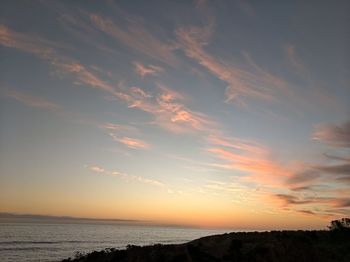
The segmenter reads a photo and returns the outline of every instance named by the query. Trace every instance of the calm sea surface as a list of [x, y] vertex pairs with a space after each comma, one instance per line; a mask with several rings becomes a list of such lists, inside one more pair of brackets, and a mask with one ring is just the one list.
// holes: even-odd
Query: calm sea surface
[[217, 230], [199, 229], [168, 227], [132, 225], [111, 225], [99, 224], [95, 225], [81, 224], [49, 224], [19, 223], [0, 223], [0, 261], [4, 262], [15, 261], [58, 261], [64, 258], [73, 257], [77, 251], [84, 253], [96, 250], [100, 250], [111, 247], [114, 248], [125, 248], [128, 244], [139, 245], [145, 245], [159, 243], [167, 244], [182, 243], [204, 236], [224, 233], [228, 230]]

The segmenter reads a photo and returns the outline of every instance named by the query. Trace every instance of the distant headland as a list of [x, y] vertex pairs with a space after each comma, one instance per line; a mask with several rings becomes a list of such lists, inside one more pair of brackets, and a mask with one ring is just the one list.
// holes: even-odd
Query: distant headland
[[151, 221], [137, 220], [113, 219], [86, 218], [81, 217], [61, 216], [40, 215], [34, 214], [19, 214], [3, 212], [0, 212], [0, 222], [5, 223], [44, 223], [42, 224], [49, 223], [71, 223], [73, 224], [77, 223], [98, 224], [111, 224], [115, 223], [122, 224], [120, 223], [131, 224], [151, 224]]
[[40, 214], [22, 214], [6, 212], [0, 212], [0, 223], [28, 223], [51, 224], [107, 224], [114, 225], [112, 224], [124, 225], [161, 226], [170, 227], [193, 228], [197, 227], [193, 225], [186, 225], [170, 223], [163, 223], [157, 222], [150, 220], [144, 220], [122, 219], [93, 218], [80, 217], [64, 216], [38, 215]]

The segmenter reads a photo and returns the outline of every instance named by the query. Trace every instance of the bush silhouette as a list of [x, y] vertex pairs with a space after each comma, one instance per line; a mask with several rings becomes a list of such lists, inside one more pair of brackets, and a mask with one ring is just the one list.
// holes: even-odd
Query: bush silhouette
[[331, 231], [338, 230], [344, 231], [345, 230], [350, 230], [350, 218], [341, 218], [343, 219], [335, 220], [331, 221], [329, 228]]

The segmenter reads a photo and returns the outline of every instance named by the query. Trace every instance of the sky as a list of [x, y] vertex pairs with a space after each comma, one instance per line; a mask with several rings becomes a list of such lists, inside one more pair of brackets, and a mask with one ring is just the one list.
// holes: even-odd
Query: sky
[[348, 1], [204, 1], [22, 1], [4, 0], [0, 5], [0, 212], [95, 218], [146, 220], [154, 223], [250, 229], [324, 228], [330, 220], [350, 216], [350, 25], [349, 21], [350, 5]]

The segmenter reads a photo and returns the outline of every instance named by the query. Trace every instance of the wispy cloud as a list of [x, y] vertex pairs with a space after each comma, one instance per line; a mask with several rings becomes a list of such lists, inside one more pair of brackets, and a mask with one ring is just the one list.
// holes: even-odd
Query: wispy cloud
[[150, 149], [151, 145], [148, 143], [140, 139], [130, 137], [130, 135], [135, 135], [140, 134], [139, 130], [133, 126], [127, 125], [115, 124], [111, 123], [107, 123], [105, 124], [99, 126], [99, 127], [105, 130], [112, 139], [124, 145], [129, 148], [134, 149], [139, 149], [143, 150]]
[[141, 183], [155, 186], [159, 187], [163, 187], [166, 185], [161, 182], [157, 180], [148, 178], [145, 177], [132, 175], [116, 171], [112, 171], [106, 170], [106, 169], [99, 166], [91, 166], [90, 169], [92, 172], [100, 174], [105, 174], [115, 176], [127, 181], [135, 181]]
[[98, 75], [92, 71], [94, 70], [88, 68], [77, 61], [65, 55], [60, 54], [57, 49], [57, 45], [49, 41], [43, 39], [39, 37], [13, 31], [4, 25], [0, 25], [0, 44], [9, 47], [18, 49], [35, 55], [42, 59], [47, 61], [58, 70], [60, 74], [69, 74], [75, 76], [75, 83], [89, 86], [95, 88], [101, 89], [112, 93], [115, 92], [115, 88], [97, 76]]
[[276, 194], [273, 196], [277, 199], [282, 201], [283, 205], [287, 206], [292, 205], [300, 205], [313, 203], [315, 201], [313, 201], [309, 199], [301, 199], [294, 195], [282, 194]]
[[142, 64], [143, 63], [135, 62], [134, 63], [136, 73], [142, 77], [144, 77], [148, 75], [152, 75], [155, 76], [164, 71], [164, 69], [163, 68], [158, 66], [152, 65], [151, 64], [147, 66]]
[[175, 43], [173, 43], [167, 40], [161, 40], [156, 36], [145, 28], [142, 22], [138, 20], [126, 19], [127, 25], [123, 28], [115, 23], [112, 19], [103, 17], [99, 15], [95, 14], [91, 14], [89, 17], [94, 26], [109, 36], [117, 41], [122, 43], [128, 47], [141, 53], [155, 60], [168, 64], [172, 66], [176, 66], [179, 62], [173, 51], [176, 47]]
[[[333, 205], [338, 208], [338, 207], [341, 208], [350, 208], [350, 198], [345, 198], [343, 199], [337, 199], [333, 201]], [[350, 213], [350, 210], [349, 211]]]
[[[321, 215], [334, 216], [340, 212], [332, 210], [335, 208], [342, 209], [341, 214], [350, 214], [350, 208], [348, 195], [350, 182], [350, 159], [346, 153], [350, 146], [349, 141], [350, 135], [349, 122], [346, 122], [342, 125], [319, 125], [313, 135], [313, 138], [329, 145], [331, 150], [335, 150], [338, 154], [334, 155], [330, 154], [324, 154], [324, 159], [322, 164], [314, 164], [306, 163], [300, 167], [298, 172], [294, 172], [291, 176], [286, 179], [286, 190], [292, 190], [286, 194], [276, 194], [274, 197], [283, 201], [286, 206], [291, 205], [297, 205], [310, 204], [308, 209], [303, 209], [312, 212], [317, 215]], [[316, 196], [322, 193], [322, 197]], [[344, 151], [346, 155], [344, 156]], [[317, 212], [315, 210], [316, 206]]]
[[[133, 87], [129, 88], [121, 83], [114, 85], [110, 84], [107, 80], [102, 79], [98, 76], [98, 72], [88, 68], [72, 58], [62, 55], [47, 42], [36, 38], [32, 38], [24, 34], [12, 31], [6, 27], [2, 25], [0, 33], [1, 34], [0, 43], [7, 46], [17, 48], [23, 51], [31, 53], [51, 63], [58, 70], [63, 74], [68, 74], [74, 76], [74, 83], [99, 89], [109, 93], [113, 97], [126, 102], [129, 108], [136, 108], [154, 116], [154, 123], [164, 128], [177, 133], [206, 129], [210, 124], [210, 119], [201, 113], [192, 111], [183, 102], [184, 96], [168, 87], [158, 84], [158, 88], [159, 92], [155, 94], [149, 94], [139, 87]], [[125, 143], [137, 145], [137, 143], [128, 139], [122, 139]]]
[[104, 124], [99, 125], [99, 127], [106, 130], [110, 132], [120, 132], [127, 133], [125, 132], [132, 133], [138, 133], [138, 129], [130, 125], [126, 125], [111, 123], [106, 123]]
[[205, 141], [209, 144], [206, 150], [208, 152], [215, 158], [222, 160], [219, 162], [209, 163], [209, 165], [218, 168], [240, 171], [245, 173], [244, 180], [259, 184], [263, 184], [273, 186], [281, 186], [286, 178], [291, 176], [291, 171], [286, 167], [275, 159], [272, 159], [270, 149], [263, 145], [254, 141], [241, 139], [227, 136], [218, 130], [209, 134], [204, 137]]
[[59, 62], [53, 62], [54, 66], [55, 65], [64, 72], [67, 72], [72, 74], [76, 76], [76, 80], [74, 82], [77, 84], [86, 85], [95, 88], [101, 89], [108, 92], [115, 92], [115, 88], [113, 86], [102, 80], [90, 69], [88, 69], [83, 65], [77, 62], [72, 61], [68, 61], [64, 62], [63, 61]]
[[285, 49], [287, 56], [288, 60], [293, 67], [297, 70], [297, 72], [304, 75], [307, 74], [307, 71], [305, 66], [301, 60], [297, 55], [295, 46], [289, 44], [287, 45], [286, 45]]
[[29, 53], [33, 53], [43, 59], [52, 59], [55, 55], [52, 46], [58, 46], [52, 42], [43, 39], [37, 36], [31, 36], [23, 33], [19, 33], [12, 30], [6, 26], [0, 23], [0, 44], [7, 47], [16, 48]]
[[[323, 164], [297, 163], [288, 165], [280, 163], [274, 158], [270, 157], [270, 150], [264, 146], [253, 142], [225, 136], [222, 133], [218, 132], [206, 137], [206, 141], [213, 145], [206, 150], [214, 157], [223, 161], [221, 162], [208, 163], [209, 166], [230, 170], [236, 170], [246, 174], [237, 178], [240, 182], [253, 183], [256, 185], [265, 187], [266, 202], [275, 205], [279, 205], [284, 209], [305, 214], [312, 214], [321, 217], [331, 217], [338, 212], [329, 212], [330, 209], [338, 208], [342, 209], [342, 214], [346, 214], [350, 213], [349, 206], [349, 199], [342, 192], [348, 192], [350, 168], [349, 164], [350, 158], [341, 156], [332, 156], [325, 155], [327, 161]], [[335, 149], [340, 146], [340, 150], [347, 145], [342, 142], [346, 141], [344, 134], [346, 128], [334, 128], [332, 135], [328, 135], [322, 140], [328, 144], [330, 139]], [[226, 186], [214, 184], [216, 185], [209, 185], [207, 189], [221, 188], [221, 190], [226, 191]], [[301, 213], [299, 206], [304, 206]]]
[[47, 109], [53, 110], [55, 109], [59, 109], [59, 106], [55, 103], [46, 99], [27, 94], [21, 91], [12, 90], [8, 90], [3, 94], [6, 96], [14, 99], [22, 103], [27, 106], [32, 107]]
[[183, 132], [202, 131], [208, 128], [212, 123], [209, 117], [202, 113], [193, 111], [186, 106], [183, 101], [183, 96], [179, 94], [167, 87], [160, 85], [161, 94], [156, 98], [157, 104], [157, 109], [153, 112], [156, 118], [156, 122], [161, 126], [173, 132], [179, 133]]
[[309, 168], [304, 167], [301, 171], [295, 173], [286, 180], [286, 183], [292, 187], [293, 189], [296, 188], [305, 187], [310, 185], [310, 183], [315, 183], [313, 182], [317, 181], [320, 176], [319, 172], [309, 167]]
[[270, 160], [267, 156], [250, 154], [249, 152], [245, 151], [238, 152], [238, 153], [228, 149], [217, 147], [215, 148], [209, 148], [208, 151], [210, 153], [215, 157], [225, 161], [222, 163], [218, 163], [212, 164], [213, 166], [240, 171], [247, 173], [246, 179], [253, 182], [261, 184], [272, 185], [281, 185], [284, 180], [291, 175], [290, 171], [282, 165], [280, 165], [275, 161]]
[[[278, 194], [271, 196], [277, 200], [281, 201], [281, 204], [285, 206], [314, 205], [319, 205], [318, 210], [321, 213], [328, 213], [326, 208], [349, 208], [350, 206], [350, 199], [348, 198], [335, 197], [331, 196], [327, 197], [322, 197], [307, 195], [308, 196], [302, 195]], [[324, 206], [321, 209], [320, 206]]]
[[303, 189], [308, 190], [315, 190], [314, 186], [326, 186], [330, 183], [337, 183], [341, 184], [345, 186], [350, 184], [350, 159], [342, 161], [337, 161], [336, 163], [332, 163], [308, 165], [304, 167], [301, 171], [295, 173], [286, 180], [286, 184], [293, 190]]
[[182, 49], [183, 49], [187, 56], [195, 60], [215, 76], [228, 84], [226, 91], [227, 102], [239, 102], [240, 104], [244, 104], [242, 97], [252, 97], [271, 101], [276, 99], [277, 93], [275, 92], [287, 92], [288, 84], [280, 78], [271, 74], [255, 64], [247, 53], [243, 53], [243, 54], [250, 64], [252, 70], [250, 71], [236, 64], [227, 62], [215, 57], [207, 52], [205, 49], [214, 31], [214, 19], [211, 19], [207, 25], [203, 27], [190, 26], [178, 28], [176, 31], [176, 35]]
[[214, 144], [214, 145], [226, 147], [244, 151], [244, 152], [248, 152], [254, 155], [264, 155], [268, 154], [268, 149], [264, 146], [255, 142], [236, 138], [228, 137], [226, 137], [222, 135], [216, 135], [212, 134], [208, 136], [207, 135], [206, 139], [210, 144]]
[[166, 86], [158, 84], [158, 92], [154, 94], [147, 93], [139, 87], [123, 88], [124, 91], [120, 91], [116, 96], [127, 103], [129, 108], [135, 108], [151, 114], [154, 118], [154, 124], [158, 125], [163, 128], [176, 133], [183, 133], [203, 130], [208, 129], [212, 122], [209, 117], [202, 113], [193, 111], [186, 106], [184, 102], [186, 98], [181, 94]]
[[234, 179], [234, 182], [230, 181], [207, 180], [204, 186], [202, 187], [208, 192], [218, 192], [222, 193], [225, 192], [231, 194], [234, 199], [234, 202], [239, 203], [246, 202], [255, 201], [259, 198], [265, 194], [265, 192], [260, 191], [256, 190], [252, 190], [252, 188], [241, 181], [237, 179]]
[[313, 139], [318, 140], [331, 145], [334, 146], [341, 147], [345, 147], [349, 148], [350, 146], [350, 121], [346, 121], [343, 125], [326, 124], [322, 124], [317, 126], [315, 131], [313, 134]]
[[105, 169], [98, 166], [92, 166], [91, 165], [90, 170], [97, 173], [105, 173], [106, 172]]
[[149, 149], [150, 147], [150, 145], [143, 141], [139, 139], [132, 138], [124, 136], [122, 137], [117, 137], [116, 135], [112, 134], [112, 136], [114, 140], [119, 142], [130, 148], [135, 149]]

